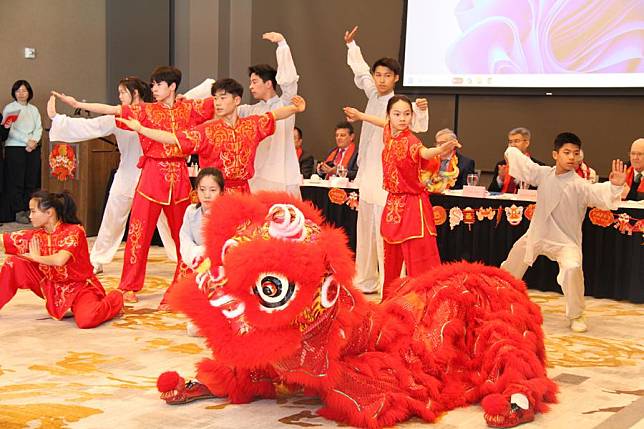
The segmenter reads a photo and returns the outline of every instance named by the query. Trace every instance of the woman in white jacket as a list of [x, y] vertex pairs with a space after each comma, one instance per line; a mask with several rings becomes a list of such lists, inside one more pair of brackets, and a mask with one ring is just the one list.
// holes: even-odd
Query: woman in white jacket
[[2, 112], [2, 121], [1, 126], [8, 131], [8, 136], [5, 142], [4, 177], [4, 187], [2, 199], [0, 203], [0, 221], [16, 222], [30, 224], [28, 204], [32, 194], [40, 187], [40, 178], [41, 166], [39, 142], [42, 134], [41, 116], [37, 108], [30, 102], [34, 95], [31, 85], [25, 80], [18, 80], [12, 85], [11, 94], [14, 101], [5, 106]]

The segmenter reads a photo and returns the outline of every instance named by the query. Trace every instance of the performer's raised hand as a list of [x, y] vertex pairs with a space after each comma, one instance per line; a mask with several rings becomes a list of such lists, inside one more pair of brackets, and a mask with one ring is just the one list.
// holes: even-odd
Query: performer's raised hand
[[78, 102], [74, 97], [66, 95], [63, 93], [59, 93], [55, 91], [51, 91], [51, 94], [58, 98], [59, 99], [64, 103], [69, 105], [70, 106], [75, 109], [79, 107]]
[[57, 115], [56, 106], [56, 96], [52, 94], [49, 99], [47, 103], [47, 113], [49, 118], [52, 119]]
[[455, 149], [463, 147], [462, 146], [458, 141], [457, 139], [452, 139], [447, 142], [439, 146], [438, 147], [442, 156], [452, 153]]
[[617, 159], [612, 161], [612, 169], [610, 174], [609, 179], [612, 184], [616, 186], [623, 186], [626, 181], [626, 171], [627, 169], [622, 160]]
[[128, 119], [120, 117], [115, 117], [116, 121], [118, 121], [124, 124], [133, 131], [138, 132], [141, 130], [142, 126], [140, 122], [138, 120], [134, 119]]
[[424, 111], [428, 109], [428, 100], [425, 98], [417, 98], [415, 101], [416, 106], [422, 111]]
[[358, 30], [358, 26], [354, 26], [354, 28], [350, 31], [345, 31], [344, 38], [345, 43], [348, 44], [354, 41], [355, 37], [356, 34]]
[[262, 38], [269, 41], [274, 43], [278, 43], [284, 40], [285, 40], [285, 38], [281, 33], [275, 32], [267, 32], [262, 35]]
[[301, 112], [305, 111], [306, 107], [306, 102], [304, 98], [298, 95], [295, 95], [291, 100], [292, 104], [296, 107], [297, 112]]
[[352, 122], [361, 121], [363, 113], [357, 109], [352, 107], [344, 107], [343, 110], [348, 122]]

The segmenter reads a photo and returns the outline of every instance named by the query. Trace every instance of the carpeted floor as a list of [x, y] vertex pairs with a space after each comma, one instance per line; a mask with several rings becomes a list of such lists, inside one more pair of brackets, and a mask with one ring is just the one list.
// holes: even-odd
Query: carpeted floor
[[[315, 415], [320, 401], [299, 396], [260, 401], [246, 405], [229, 405], [225, 399], [199, 402], [177, 407], [168, 406], [158, 398], [155, 383], [158, 374], [171, 368], [186, 376], [194, 375], [194, 363], [209, 354], [203, 340], [186, 336], [184, 316], [155, 310], [174, 270], [161, 249], [153, 247], [145, 287], [139, 303], [128, 306], [124, 316], [93, 330], [78, 330], [72, 319], [56, 321], [48, 317], [43, 302], [29, 291], [19, 291], [15, 298], [0, 311], [0, 429], [34, 428], [239, 428], [334, 427], [338, 425]], [[587, 315], [590, 331], [586, 334], [571, 334], [563, 317], [563, 300], [558, 294], [531, 291], [531, 296], [541, 307], [544, 314], [550, 376], [558, 382], [561, 391], [558, 404], [524, 428], [611, 428], [644, 427], [644, 306], [589, 298]], [[413, 420], [399, 426], [405, 428], [432, 427], [439, 428], [486, 428], [479, 406], [450, 411], [431, 427], [420, 420]], [[100, 278], [108, 290], [118, 285], [123, 254], [122, 248]]]

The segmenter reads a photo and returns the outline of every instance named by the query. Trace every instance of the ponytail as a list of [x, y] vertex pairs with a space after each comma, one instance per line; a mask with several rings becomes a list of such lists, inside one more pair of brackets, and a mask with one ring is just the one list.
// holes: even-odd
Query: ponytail
[[60, 193], [52, 193], [45, 190], [41, 190], [32, 194], [31, 198], [38, 200], [38, 208], [42, 211], [53, 208], [59, 220], [68, 224], [81, 224], [81, 222], [76, 215], [77, 209], [76, 205], [70, 193], [66, 190]]

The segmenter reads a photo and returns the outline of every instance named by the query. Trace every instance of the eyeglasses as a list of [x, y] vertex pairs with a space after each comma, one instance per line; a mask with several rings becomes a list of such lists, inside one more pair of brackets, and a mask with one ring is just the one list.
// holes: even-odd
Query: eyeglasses
[[644, 152], [630, 152], [630, 156], [637, 157], [642, 157], [644, 156]]
[[510, 139], [508, 140], [508, 144], [514, 144], [519, 143], [525, 141], [527, 141], [527, 139], [523, 138], [521, 139]]

